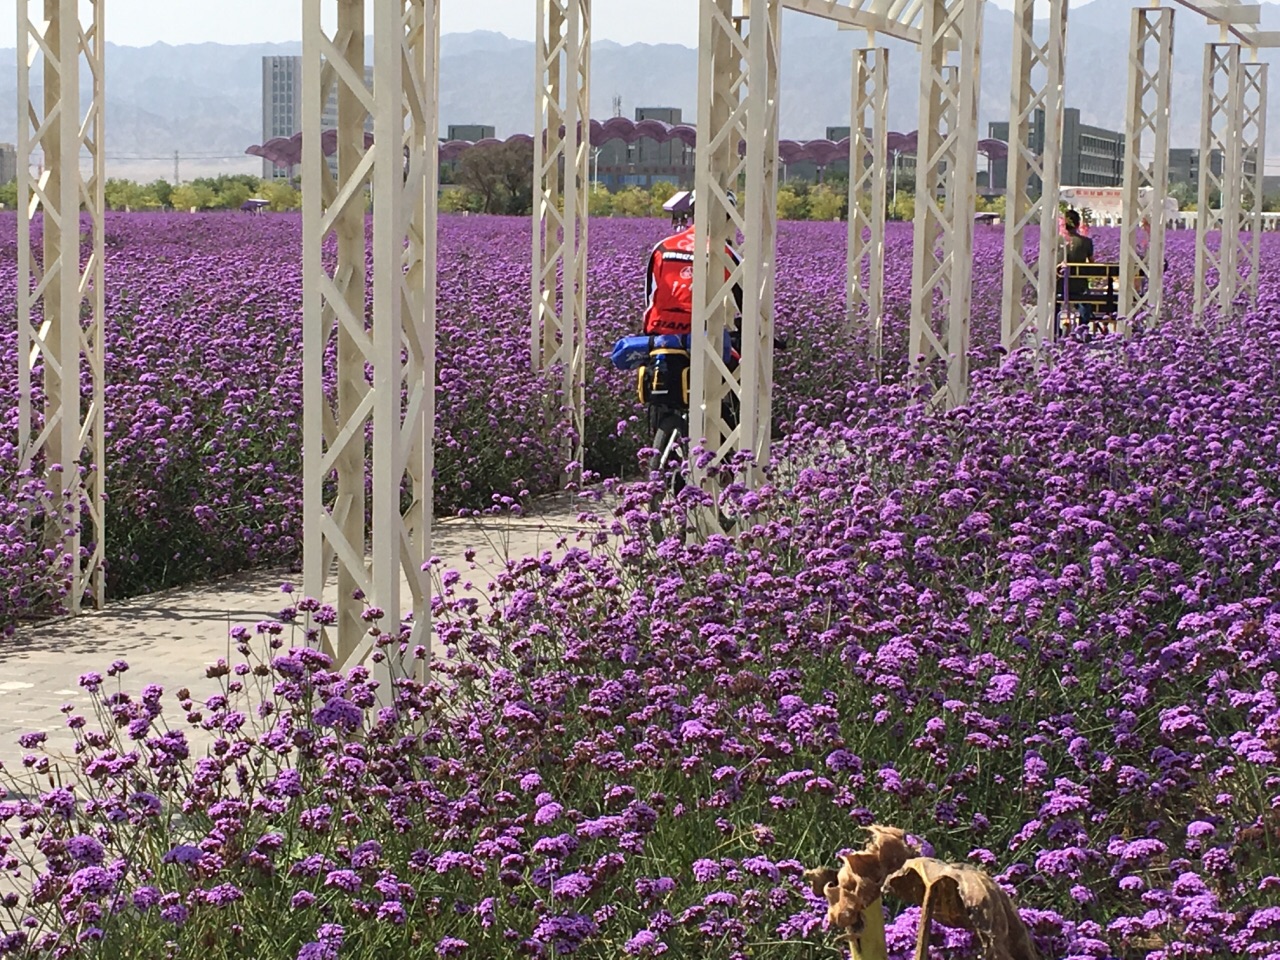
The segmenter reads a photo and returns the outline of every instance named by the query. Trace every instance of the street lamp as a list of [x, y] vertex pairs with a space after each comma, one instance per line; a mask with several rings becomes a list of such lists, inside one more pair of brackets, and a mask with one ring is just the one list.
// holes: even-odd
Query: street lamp
[[896, 214], [896, 200], [898, 188], [899, 172], [899, 162], [902, 151], [894, 150], [894, 163], [893, 192], [891, 204]]

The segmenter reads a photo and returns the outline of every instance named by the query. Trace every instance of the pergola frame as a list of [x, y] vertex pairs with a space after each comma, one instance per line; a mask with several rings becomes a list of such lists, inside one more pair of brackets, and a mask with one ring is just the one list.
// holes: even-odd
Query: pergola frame
[[[304, 0], [304, 157], [304, 591], [319, 599], [333, 572], [337, 582], [336, 620], [328, 624], [317, 619], [320, 645], [342, 666], [363, 662], [375, 646], [374, 628], [395, 633], [402, 615], [401, 577], [406, 581], [412, 608], [410, 647], [429, 646], [430, 616], [427, 562], [430, 556], [434, 418], [439, 6], [436, 0], [371, 0], [374, 30], [372, 90], [364, 80], [366, 0], [336, 0], [337, 30], [330, 36], [321, 24], [326, 0]], [[321, 119], [325, 101], [337, 87], [338, 172], [335, 181], [322, 154]], [[372, 258], [367, 258], [365, 213], [370, 193], [373, 207]], [[324, 263], [323, 244], [331, 233], [338, 241], [332, 270]], [[336, 361], [336, 397], [325, 396], [325, 376]], [[372, 117], [374, 142], [366, 145], [364, 123]], [[371, 316], [364, 304], [372, 286]]]
[[[1040, 255], [1056, 249], [1064, 103], [1063, 96], [1068, 0], [1049, 0], [1046, 38], [1036, 40], [1036, 0], [1016, 0], [1013, 50], [1003, 276], [1002, 345], [1009, 353], [1021, 347], [1030, 332], [1034, 347], [1050, 341], [1054, 335], [1056, 257]], [[1029, 140], [1037, 110], [1043, 114], [1043, 151], [1037, 151]], [[1026, 256], [1026, 234], [1034, 224], [1039, 227], [1035, 258]], [[1034, 296], [1028, 301], [1024, 292], [1031, 290]]]
[[[1259, 290], [1259, 265], [1263, 207], [1263, 188], [1265, 172], [1267, 91], [1268, 65], [1260, 62], [1248, 62], [1241, 65], [1242, 83], [1241, 112], [1238, 135], [1244, 168], [1241, 172], [1249, 187], [1247, 206], [1242, 206], [1241, 214], [1249, 229], [1240, 238], [1240, 260], [1249, 264], [1249, 272], [1245, 284], [1250, 309], [1256, 309]], [[1251, 176], [1246, 172], [1249, 157], [1253, 158], [1254, 168]]]
[[1170, 105], [1174, 19], [1174, 10], [1166, 7], [1132, 9], [1128, 91], [1126, 101], [1122, 228], [1120, 248], [1120, 312], [1129, 330], [1135, 321], [1149, 318], [1157, 321], [1161, 312], [1166, 224], [1158, 209], [1168, 184]]
[[[411, 600], [410, 641], [425, 647], [429, 636], [429, 583], [422, 567], [429, 555], [433, 467], [439, 4], [445, 0], [304, 0], [304, 590], [315, 598], [336, 578], [337, 610], [316, 619], [318, 640], [342, 666], [368, 657], [375, 633], [400, 622], [403, 577]], [[982, 0], [736, 0], [700, 0], [698, 227], [708, 254], [696, 261], [690, 434], [707, 448], [693, 475], [705, 483], [716, 465], [745, 454], [748, 482], [758, 482], [769, 455], [772, 393], [780, 11], [788, 8], [868, 32], [868, 49], [856, 55], [853, 132], [862, 139], [870, 111], [871, 135], [853, 154], [872, 157], [865, 188], [882, 197], [885, 169], [880, 82], [887, 88], [887, 62], [869, 39], [878, 34], [917, 43], [922, 47], [921, 116], [911, 335], [912, 365], [944, 363], [947, 374], [934, 399], [952, 406], [967, 396], [976, 120]], [[85, 595], [103, 603], [104, 483], [103, 189], [105, 0], [93, 0], [92, 24], [81, 27], [76, 0], [45, 0], [42, 21], [30, 17], [31, 0], [18, 0], [19, 146], [19, 391], [21, 464], [42, 475], [60, 503], [50, 501], [47, 525], [69, 572], [68, 609], [79, 613]], [[572, 418], [565, 451], [581, 463], [591, 0], [533, 0], [539, 15], [537, 174], [531, 363], [563, 368], [563, 401]], [[1140, 187], [1165, 182], [1173, 10], [1134, 9], [1127, 118], [1126, 195], [1122, 269], [1151, 278], [1143, 294], [1123, 284], [1123, 314], [1159, 313], [1164, 232], [1163, 218], [1153, 217], [1150, 247], [1140, 250], [1131, 230], [1141, 217]], [[1055, 0], [1047, 45], [1036, 44], [1027, 25], [1031, 3], [1020, 0], [1012, 115], [1017, 144], [1037, 102], [1046, 112], [1046, 153], [1061, 115], [1060, 61], [1067, 0]], [[1249, 208], [1238, 213], [1251, 227], [1232, 257], [1251, 266], [1247, 291], [1256, 302], [1267, 75], [1265, 64], [1240, 64], [1236, 158], [1255, 156]], [[866, 288], [849, 278], [850, 317], [864, 304], [875, 334], [877, 284], [883, 281], [884, 218], [874, 202], [850, 249], [849, 266], [869, 261]], [[1178, 0], [1251, 49], [1280, 46], [1280, 32], [1258, 31], [1259, 6], [1242, 0]], [[1047, 333], [1044, 256], [1034, 269], [1023, 259], [1012, 285], [1037, 290], [1034, 311], [1007, 289], [1003, 341], [1012, 346], [1034, 321], [1042, 341]], [[1036, 221], [1029, 170], [1050, 186], [1055, 161], [1016, 149], [1010, 169], [1024, 186], [1012, 200], [1011, 235]], [[739, 371], [729, 371], [720, 349], [735, 283], [744, 289], [744, 338]], [[337, 179], [324, 160], [319, 127], [327, 90], [338, 89]], [[83, 265], [66, 224], [83, 206], [90, 220], [91, 248]], [[374, 89], [363, 84], [365, 3], [374, 13]], [[78, 88], [81, 55], [93, 77], [91, 103], [83, 111]], [[1056, 217], [1048, 202], [1038, 202], [1042, 252]], [[31, 72], [42, 54], [44, 101], [31, 102]], [[721, 251], [736, 229], [746, 237], [739, 265]], [[721, 415], [721, 401], [736, 395], [742, 414], [732, 430]], [[38, 211], [43, 213], [42, 257], [34, 258], [30, 231]], [[331, 36], [320, 25], [324, 4], [336, 4], [338, 27]], [[36, 370], [43, 371], [43, 412], [34, 410]], [[329, 367], [336, 367], [336, 395], [327, 398], [323, 384]], [[321, 253], [330, 234], [338, 249], [331, 269]], [[366, 193], [373, 201], [373, 237], [365, 230]], [[1038, 63], [1047, 71], [1042, 87], [1028, 79]], [[30, 173], [37, 150], [44, 160], [39, 177]], [[366, 116], [373, 119], [373, 143], [363, 135]], [[726, 201], [731, 187], [743, 196], [736, 208]], [[81, 176], [81, 153], [89, 154], [90, 175]]]
[[561, 452], [570, 467], [563, 478], [568, 482], [581, 477], [584, 429], [588, 201], [590, 186], [590, 94], [591, 0], [537, 0], [534, 156], [534, 179], [531, 355], [533, 368], [561, 375], [561, 402], [568, 421]]
[[[933, 403], [953, 407], [967, 400], [974, 208], [976, 197], [977, 96], [979, 87], [982, 21], [982, 0], [923, 0], [919, 134], [917, 154], [909, 358], [917, 373], [931, 379], [939, 366], [944, 370], [933, 395]], [[945, 63], [952, 38], [959, 46], [959, 64]]]
[[[698, 140], [695, 157], [695, 233], [705, 253], [694, 260], [690, 384], [689, 436], [695, 445], [701, 440], [704, 452], [691, 463], [693, 479], [714, 495], [719, 484], [710, 482], [716, 468], [739, 453], [747, 454], [747, 483], [757, 483], [770, 454], [772, 396], [778, 111], [781, 0], [744, 0], [748, 17], [734, 17], [733, 0], [700, 0]], [[738, 370], [730, 370], [723, 352], [724, 337], [732, 325], [735, 285], [742, 291], [742, 346]], [[739, 232], [744, 238], [738, 261], [727, 253]], [[736, 426], [725, 419], [731, 405], [739, 409]], [[730, 200], [729, 191], [743, 193], [736, 203]], [[716, 521], [705, 515], [703, 521], [714, 526]]]
[[[80, 614], [86, 595], [97, 608], [105, 603], [104, 552], [105, 471], [104, 208], [104, 0], [92, 0], [91, 18], [82, 25], [76, 0], [42, 0], [43, 16], [36, 20], [30, 9], [37, 0], [17, 0], [18, 126], [17, 199], [18, 213], [17, 296], [20, 471], [43, 474], [48, 491], [42, 528], [46, 544], [56, 550], [67, 579], [66, 610]], [[89, 104], [81, 104], [79, 62], [83, 55], [92, 81]], [[36, 57], [42, 58], [42, 101], [31, 99]], [[89, 255], [81, 262], [81, 206], [88, 220]], [[42, 254], [37, 261], [30, 238], [39, 211]], [[42, 370], [43, 410], [34, 406], [34, 374]], [[31, 172], [36, 152], [43, 158], [39, 175]], [[83, 176], [81, 153], [88, 154], [89, 176]], [[81, 382], [87, 369], [90, 383], [86, 392]]]
[[[1240, 44], [1236, 43], [1207, 43], [1204, 52], [1204, 85], [1202, 105], [1196, 228], [1194, 294], [1194, 316], [1197, 321], [1203, 321], [1206, 309], [1213, 299], [1220, 317], [1228, 316], [1234, 305], [1239, 278], [1240, 197], [1235, 185], [1244, 174], [1240, 142], [1240, 125], [1243, 120], [1243, 81]], [[1221, 172], [1214, 172], [1212, 158], [1216, 153], [1223, 157]], [[1209, 232], [1217, 232], [1217, 249], [1210, 248]], [[1212, 191], [1218, 191], [1219, 202], [1216, 208], [1211, 202]]]
[[864, 316], [868, 327], [871, 354], [878, 372], [883, 362], [885, 239], [888, 164], [887, 115], [890, 51], [883, 47], [867, 47], [853, 51], [851, 104], [849, 190], [848, 199], [847, 300], [850, 329]]

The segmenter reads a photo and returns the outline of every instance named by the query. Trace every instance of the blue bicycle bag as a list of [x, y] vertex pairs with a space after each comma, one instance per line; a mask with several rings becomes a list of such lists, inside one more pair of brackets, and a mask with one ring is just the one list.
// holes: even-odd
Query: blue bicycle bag
[[[611, 355], [611, 362], [618, 370], [633, 370], [644, 366], [649, 362], [651, 354], [657, 351], [680, 350], [688, 352], [690, 348], [690, 335], [660, 335], [652, 336], [642, 335], [621, 338], [615, 343]], [[731, 361], [732, 346], [730, 333], [726, 331], [724, 335], [724, 348], [723, 357], [726, 363]]]

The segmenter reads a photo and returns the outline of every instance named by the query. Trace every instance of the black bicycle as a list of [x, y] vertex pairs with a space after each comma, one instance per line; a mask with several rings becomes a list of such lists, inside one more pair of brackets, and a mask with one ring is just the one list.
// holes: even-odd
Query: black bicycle
[[[687, 484], [687, 466], [689, 451], [688, 362], [687, 354], [682, 367], [679, 363], [669, 363], [664, 371], [657, 371], [653, 363], [641, 373], [651, 389], [640, 391], [649, 412], [649, 425], [653, 433], [652, 447], [655, 452], [650, 459], [651, 475], [656, 473], [662, 485], [654, 490], [651, 507], [654, 540], [659, 541], [665, 537], [660, 513], [666, 498], [675, 499]], [[732, 390], [722, 402], [721, 416], [730, 431], [736, 428], [740, 417], [740, 399]], [[741, 351], [741, 333], [736, 331], [730, 337], [735, 358]], [[787, 338], [774, 337], [774, 348], [781, 351], [788, 349]], [[736, 359], [730, 370], [736, 370]], [[683, 527], [679, 533], [683, 540]]]

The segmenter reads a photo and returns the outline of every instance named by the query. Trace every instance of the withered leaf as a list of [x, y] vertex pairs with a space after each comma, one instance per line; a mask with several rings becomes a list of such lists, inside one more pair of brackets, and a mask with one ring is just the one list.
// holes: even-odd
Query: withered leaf
[[878, 900], [886, 877], [900, 868], [909, 858], [919, 852], [907, 844], [904, 831], [897, 828], [874, 825], [867, 828], [871, 838], [862, 851], [846, 854], [838, 872], [829, 868], [809, 869], [805, 875], [810, 881], [815, 894], [826, 898], [828, 905], [828, 920], [834, 928], [855, 931], [861, 928], [863, 914], [868, 906]]
[[945, 925], [973, 931], [981, 944], [983, 960], [1038, 960], [1033, 944], [1012, 900], [984, 871], [965, 864], [950, 864], [931, 858], [916, 857], [906, 861], [899, 870], [886, 878], [885, 886], [898, 897], [912, 904], [924, 905], [927, 894], [931, 902], [927, 914]]

